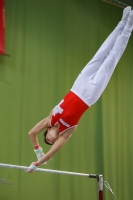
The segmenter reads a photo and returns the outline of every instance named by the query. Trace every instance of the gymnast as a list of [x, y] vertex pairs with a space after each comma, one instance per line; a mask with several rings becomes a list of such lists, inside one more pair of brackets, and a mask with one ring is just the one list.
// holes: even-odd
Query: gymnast
[[[123, 11], [122, 19], [121, 20], [113, 31], [108, 37], [105, 41], [92, 59], [83, 69], [77, 78], [73, 85], [71, 89], [62, 100], [60, 103], [53, 108], [48, 117], [45, 118], [34, 126], [28, 133], [31, 142], [33, 146], [38, 160], [36, 162], [32, 162], [26, 172], [31, 173], [38, 167], [42, 164], [46, 164], [46, 163], [69, 139], [74, 131], [76, 130], [79, 120], [85, 111], [98, 100], [101, 95], [106, 87], [114, 70], [124, 51], [126, 47], [132, 31], [133, 29], [133, 11], [129, 5]], [[40, 146], [38, 141], [37, 134], [43, 131], [45, 129], [44, 136], [44, 140], [46, 144], [52, 145], [49, 151], [45, 154]]]

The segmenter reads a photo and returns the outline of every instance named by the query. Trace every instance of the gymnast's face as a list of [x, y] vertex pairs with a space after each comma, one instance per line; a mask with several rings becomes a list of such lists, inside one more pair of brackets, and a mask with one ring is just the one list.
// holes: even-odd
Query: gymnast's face
[[55, 142], [59, 137], [58, 131], [56, 127], [51, 127], [53, 128], [48, 128], [47, 130], [46, 141], [50, 144], [54, 144]]

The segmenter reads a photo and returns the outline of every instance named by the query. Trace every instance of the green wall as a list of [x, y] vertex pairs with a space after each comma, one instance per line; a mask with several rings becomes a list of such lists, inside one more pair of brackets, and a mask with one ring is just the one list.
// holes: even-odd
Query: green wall
[[[36, 161], [32, 146], [27, 135], [28, 131], [39, 121], [48, 115], [50, 111], [63, 97], [68, 92], [77, 76], [81, 70], [92, 57], [104, 40], [111, 32], [121, 18], [122, 13], [122, 9], [103, 2], [99, 0], [39, 0], [11, 0], [5, 1], [6, 17], [6, 53], [10, 54], [10, 57], [0, 56], [0, 106], [1, 110], [0, 115], [0, 162], [19, 165], [29, 166], [32, 161]], [[131, 199], [133, 195], [132, 184], [133, 177], [132, 173], [133, 165], [133, 147], [132, 143], [133, 139], [133, 125], [132, 121], [133, 105], [133, 95], [132, 90], [133, 80], [132, 76], [133, 72], [132, 60], [133, 44], [133, 35], [123, 56], [120, 61], [107, 88], [99, 101], [86, 112], [79, 123], [77, 131], [73, 135], [71, 139], [44, 167], [50, 169], [54, 169], [87, 173], [92, 173], [103, 174], [105, 180], [109, 182], [118, 199]], [[96, 180], [79, 177], [71, 177], [63, 175], [36, 173], [28, 174], [21, 170], [13, 169], [0, 168], [0, 176], [6, 180], [13, 183], [13, 185], [8, 185], [0, 184], [0, 200], [34, 200], [38, 199], [55, 200], [78, 200], [97, 199], [97, 184]], [[48, 152], [49, 146], [43, 144], [43, 134], [39, 134], [40, 145], [44, 148], [44, 152]], [[105, 199], [111, 200], [115, 197], [104, 187], [104, 193]]]

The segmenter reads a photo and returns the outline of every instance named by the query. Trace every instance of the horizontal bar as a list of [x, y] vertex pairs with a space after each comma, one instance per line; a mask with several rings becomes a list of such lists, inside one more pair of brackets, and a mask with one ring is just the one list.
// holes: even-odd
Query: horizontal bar
[[[35, 170], [35, 171], [42, 172], [50, 173], [63, 174], [77, 176], [82, 176], [90, 178], [97, 178], [102, 175], [92, 174], [88, 174], [82, 173], [72, 172], [64, 171], [56, 170], [46, 169], [38, 168], [36, 169]], [[0, 167], [9, 168], [13, 168], [25, 170], [29, 169], [29, 167], [16, 165], [6, 164], [0, 163]]]

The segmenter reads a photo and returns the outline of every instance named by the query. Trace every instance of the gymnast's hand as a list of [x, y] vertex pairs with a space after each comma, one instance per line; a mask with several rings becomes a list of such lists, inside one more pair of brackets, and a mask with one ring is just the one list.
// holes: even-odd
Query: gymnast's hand
[[27, 173], [31, 173], [34, 172], [35, 169], [37, 169], [38, 163], [36, 162], [32, 162], [34, 163], [30, 163], [32, 164], [25, 170]]

